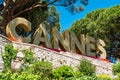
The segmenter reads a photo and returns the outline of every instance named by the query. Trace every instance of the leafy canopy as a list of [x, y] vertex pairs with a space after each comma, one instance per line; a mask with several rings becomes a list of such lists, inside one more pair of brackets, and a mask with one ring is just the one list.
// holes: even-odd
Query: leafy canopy
[[[4, 0], [2, 4], [0, 6], [0, 11], [2, 18], [0, 18], [1, 22], [0, 25], [0, 29], [3, 34], [5, 34], [5, 30], [6, 26], [8, 23], [9, 22], [13, 19], [17, 17], [23, 17], [29, 20], [31, 20], [29, 21], [33, 23], [32, 28], [33, 32], [34, 32], [39, 24], [45, 21], [46, 23], [47, 21], [47, 26], [51, 27], [56, 26], [57, 26], [58, 29], [60, 29], [59, 20], [59, 16], [56, 10], [57, 9], [50, 8], [51, 4], [53, 6], [61, 6], [66, 7], [64, 8], [72, 13], [72, 14], [80, 12], [84, 10], [83, 6], [80, 5], [84, 4], [82, 5], [86, 5], [88, 4], [88, 0]], [[50, 18], [51, 17], [53, 18]]]
[[106, 56], [112, 60], [109, 61], [114, 62], [112, 59], [112, 57], [120, 58], [119, 55], [120, 57], [119, 51], [120, 53], [120, 5], [118, 5], [111, 7], [107, 8], [103, 8], [101, 9], [95, 10], [89, 13], [87, 13], [85, 17], [81, 19], [74, 22], [70, 28], [70, 30], [76, 33], [76, 35], [83, 34], [84, 34], [97, 38], [99, 38], [105, 41], [106, 45], [106, 48], [108, 55]]
[[112, 7], [104, 9], [99, 9], [86, 14], [87, 15], [83, 18], [74, 22], [70, 28], [70, 30], [76, 33], [76, 35], [82, 34], [86, 34], [92, 36], [96, 38], [100, 38], [104, 40], [107, 44], [110, 44], [110, 38], [113, 38], [114, 36], [114, 34], [116, 34], [120, 33], [120, 5], [117, 5]]

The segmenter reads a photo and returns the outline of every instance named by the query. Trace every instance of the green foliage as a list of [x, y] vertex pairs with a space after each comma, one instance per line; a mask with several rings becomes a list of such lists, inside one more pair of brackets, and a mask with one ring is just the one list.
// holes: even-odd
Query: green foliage
[[[23, 71], [22, 69], [19, 73], [17, 72], [13, 73], [15, 72], [10, 71], [10, 68], [8, 67], [12, 66], [10, 64], [12, 59], [16, 58], [16, 56], [17, 50], [13, 48], [13, 45], [12, 44], [9, 44], [5, 45], [5, 51], [2, 56], [3, 58], [4, 63], [6, 67], [4, 68], [7, 69], [5, 72], [0, 72], [0, 80], [114, 80], [110, 78], [110, 76], [104, 74], [104, 75], [95, 76], [95, 68], [88, 60], [84, 59], [80, 61], [80, 64], [78, 68], [78, 71], [74, 72], [73, 68], [72, 68], [69, 66], [62, 66], [57, 68], [53, 70], [52, 67], [52, 63], [46, 61], [46, 62], [43, 61], [39, 62], [35, 62], [33, 55], [33, 52], [32, 52], [28, 50], [23, 50], [23, 54], [26, 56], [23, 58], [24, 64], [29, 64], [25, 66], [28, 66], [26, 67], [28, 68]], [[113, 65], [113, 72], [118, 75], [118, 78], [113, 79], [115, 80], [119, 80], [120, 78], [120, 63]]]
[[99, 9], [86, 14], [87, 15], [83, 18], [74, 22], [70, 28], [70, 30], [76, 33], [76, 35], [85, 34], [90, 35], [88, 36], [92, 36], [96, 38], [100, 38], [104, 40], [107, 44], [108, 46], [110, 43], [110, 38], [114, 37], [113, 36], [113, 34], [115, 34], [120, 33], [120, 29], [119, 25], [120, 27], [119, 21], [120, 23], [120, 14], [119, 16], [120, 10], [120, 5], [117, 5], [112, 7], [104, 9]]
[[47, 62], [42, 61], [40, 62], [36, 62], [31, 65], [29, 71], [29, 73], [37, 75], [40, 75], [42, 79], [47, 80], [49, 77], [50, 79], [50, 77], [52, 70], [52, 63], [45, 61]]
[[120, 62], [118, 63], [113, 65], [112, 68], [112, 72], [115, 74], [120, 73]]
[[55, 27], [59, 30], [60, 30], [60, 26], [59, 22], [60, 18], [59, 20], [59, 14], [54, 6], [51, 6], [48, 11], [48, 17], [46, 21], [47, 23], [47, 30], [50, 34], [50, 28]]
[[52, 64], [49, 62], [45, 62], [41, 61], [43, 62], [36, 62], [31, 65], [32, 66], [28, 66], [29, 68], [28, 69], [23, 71], [21, 70], [22, 71], [18, 73], [17, 71], [16, 73], [9, 71], [11, 70], [6, 71], [5, 73], [1, 72], [0, 75], [0, 80], [49, 80], [52, 78], [50, 77], [52, 70]]
[[21, 68], [16, 71], [20, 72], [23, 71], [27, 71], [28, 70], [30, 65], [33, 65], [31, 64], [35, 62], [35, 60], [33, 54], [35, 54], [31, 51], [26, 49], [25, 48], [22, 52], [24, 56], [22, 60], [23, 60], [24, 63], [23, 64]]
[[117, 73], [117, 77], [113, 80], [120, 80], [120, 73]]
[[4, 73], [0, 72], [0, 80], [40, 80], [42, 78], [38, 75], [30, 74], [27, 72], [23, 72], [20, 74], [16, 73], [12, 73], [12, 72], [8, 70], [6, 73]]
[[74, 70], [69, 66], [62, 66], [60, 67], [59, 67], [54, 70], [53, 69], [52, 75], [54, 79], [62, 79], [72, 77], [74, 77]]
[[11, 78], [11, 71], [9, 70], [5, 73], [0, 72], [0, 80], [10, 80]]
[[22, 51], [25, 56], [24, 56], [23, 60], [26, 65], [27, 63], [30, 64], [34, 62], [34, 58], [33, 54], [34, 54], [32, 51], [25, 49]]
[[38, 75], [30, 74], [27, 72], [22, 72], [21, 74], [15, 73], [11, 76], [11, 80], [40, 80], [42, 78]]
[[95, 76], [83, 76], [75, 79], [78, 80], [101, 80], [99, 79]]
[[[30, 32], [31, 34], [35, 32], [34, 31], [38, 28], [36, 27], [41, 23], [45, 21], [47, 21], [48, 17], [52, 15], [49, 15], [49, 10], [51, 5], [57, 6], [61, 6], [66, 7], [64, 8], [73, 14], [78, 13], [84, 10], [83, 6], [86, 6], [88, 4], [88, 0], [9, 0], [11, 1], [7, 0], [9, 1], [5, 1], [5, 5], [1, 6], [1, 13], [4, 13], [4, 15], [2, 15], [3, 19], [0, 23], [0, 25], [3, 25], [1, 26], [0, 27], [1, 28], [0, 30], [4, 32], [2, 34], [4, 33], [5, 34], [6, 25], [13, 19], [17, 17], [23, 17], [29, 20], [32, 24], [32, 29], [31, 29], [32, 31]], [[59, 19], [59, 15], [56, 15], [57, 10], [56, 12], [55, 10], [55, 15], [53, 16], [52, 17], [50, 20], [54, 19], [56, 16], [58, 19], [57, 21], [52, 20], [54, 21], [48, 23], [49, 27], [53, 27], [53, 26], [58, 28], [59, 31], [60, 28]], [[22, 30], [22, 34], [20, 31], [20, 35], [24, 36], [28, 36], [27, 35], [25, 31], [23, 32]]]
[[4, 20], [3, 19], [2, 15], [1, 17], [0, 15], [0, 21]]
[[[44, 23], [46, 28], [47, 32], [50, 33], [50, 29], [53, 27], [56, 27], [59, 31], [60, 29], [59, 18], [59, 14], [56, 9], [56, 8], [52, 6], [53, 7], [48, 8], [50, 9], [42, 10], [41, 8], [37, 8], [25, 13], [20, 16], [21, 17], [23, 17], [30, 21], [32, 24], [31, 28], [32, 26], [32, 31], [29, 32], [33, 34], [39, 27], [38, 26], [42, 23]], [[27, 32], [21, 27], [17, 27], [17, 29], [15, 29], [20, 31], [17, 32], [19, 35], [26, 36]]]
[[4, 63], [4, 67], [5, 69], [10, 68], [12, 59], [15, 59], [18, 51], [15, 49], [14, 49], [12, 44], [8, 44], [6, 46], [5, 44], [5, 49], [4, 49], [5, 51], [2, 55], [2, 56]]
[[78, 68], [78, 70], [79, 70], [81, 74], [88, 76], [96, 75], [95, 74], [95, 66], [89, 61], [85, 59], [82, 59], [80, 62], [80, 64]]

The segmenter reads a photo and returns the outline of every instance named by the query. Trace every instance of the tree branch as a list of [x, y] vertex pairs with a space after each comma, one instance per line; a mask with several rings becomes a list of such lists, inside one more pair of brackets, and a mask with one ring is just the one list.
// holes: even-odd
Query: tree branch
[[36, 8], [39, 7], [46, 7], [48, 5], [34, 5], [30, 7], [17, 13], [16, 15], [12, 16], [12, 18], [14, 18], [18, 16], [23, 13]]
[[25, 5], [27, 3], [23, 2], [18, 2], [20, 3], [13, 3], [15, 4], [11, 6], [13, 7], [11, 10], [11, 14], [13, 15], [15, 11], [16, 10], [21, 7]]
[[72, 4], [56, 4], [54, 3], [58, 1], [59, 0], [55, 0], [47, 4], [49, 5], [60, 6], [64, 6], [65, 7], [70, 5]]
[[49, 3], [47, 4], [49, 5], [54, 3], [58, 0], [55, 0]]
[[7, 10], [9, 6], [11, 0], [6, 0], [5, 2], [6, 6], [5, 4], [3, 11], [2, 9], [2, 13], [5, 13]]

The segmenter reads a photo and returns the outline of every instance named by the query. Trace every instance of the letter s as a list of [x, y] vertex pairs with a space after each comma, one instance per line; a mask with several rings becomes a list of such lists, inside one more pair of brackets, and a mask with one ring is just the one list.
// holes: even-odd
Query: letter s
[[97, 47], [98, 49], [101, 53], [100, 58], [102, 59], [106, 59], [106, 50], [104, 48], [105, 44], [103, 40], [99, 39], [97, 41]]

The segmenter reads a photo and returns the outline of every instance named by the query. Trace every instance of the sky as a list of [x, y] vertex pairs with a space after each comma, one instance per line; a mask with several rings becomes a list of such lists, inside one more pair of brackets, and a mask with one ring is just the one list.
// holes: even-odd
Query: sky
[[86, 13], [90, 12], [94, 10], [102, 8], [106, 8], [117, 5], [118, 4], [120, 4], [120, 0], [89, 0], [88, 5], [84, 7], [85, 9], [85, 10], [77, 14], [73, 15], [68, 11], [64, 9], [66, 8], [62, 7], [56, 7], [57, 11], [59, 12], [60, 18], [60, 23], [61, 27], [60, 32], [62, 32], [62, 31], [67, 29], [71, 26], [73, 22], [82, 18], [86, 15]]

